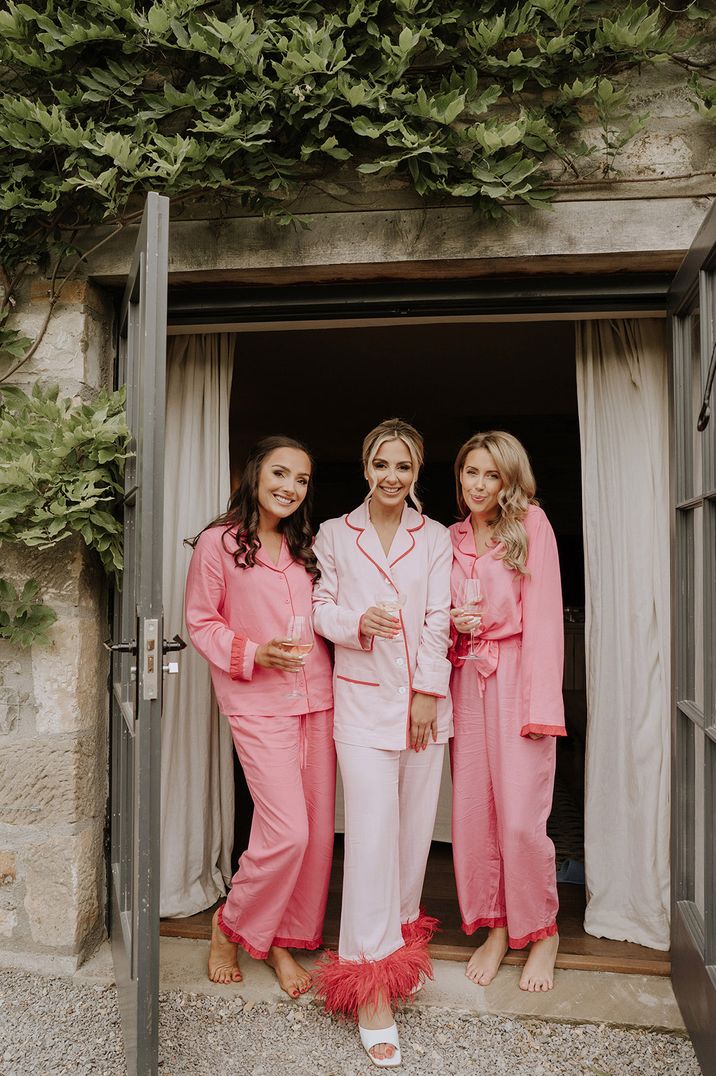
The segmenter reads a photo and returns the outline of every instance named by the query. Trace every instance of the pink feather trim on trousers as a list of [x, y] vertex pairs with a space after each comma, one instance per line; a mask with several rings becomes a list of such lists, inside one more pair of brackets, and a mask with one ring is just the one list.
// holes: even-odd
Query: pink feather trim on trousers
[[401, 924], [401, 930], [403, 938], [406, 943], [417, 940], [428, 943], [439, 929], [440, 924], [438, 919], [427, 915], [424, 908], [420, 907], [418, 918], [411, 922]]
[[381, 960], [346, 960], [330, 951], [314, 970], [314, 984], [316, 996], [323, 1001], [326, 1012], [357, 1019], [359, 1007], [373, 1006], [386, 998], [390, 1003], [412, 1001], [412, 993], [421, 981], [426, 978], [432, 979], [432, 963], [424, 942], [413, 940]]

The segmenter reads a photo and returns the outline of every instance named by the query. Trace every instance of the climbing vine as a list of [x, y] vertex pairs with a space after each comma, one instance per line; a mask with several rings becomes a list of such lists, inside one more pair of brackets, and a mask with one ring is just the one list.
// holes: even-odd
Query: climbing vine
[[[614, 177], [625, 145], [649, 120], [631, 106], [629, 77], [651, 65], [669, 61], [679, 72], [702, 122], [716, 122], [716, 100], [707, 33], [709, 13], [698, 1], [619, 3], [608, 0], [483, 0], [462, 4], [447, 0], [277, 0], [240, 4], [233, 0], [6, 0], [0, 11], [0, 381], [6, 384], [34, 354], [69, 280], [81, 271], [87, 256], [139, 218], [143, 196], [150, 189], [171, 196], [173, 216], [208, 210], [217, 217], [245, 209], [301, 226], [294, 206], [307, 186], [336, 190], [348, 173], [398, 179], [427, 200], [466, 199], [484, 216], [496, 218], [511, 204], [545, 207], [560, 185]], [[0, 392], [0, 540], [46, 547], [78, 532], [113, 574], [121, 568], [121, 532], [112, 510], [118, 497], [127, 437], [119, 397], [102, 397], [93, 404], [60, 400], [56, 390], [25, 394], [5, 386]], [[37, 270], [49, 281], [44, 320], [31, 340], [12, 321], [23, 282]], [[29, 591], [18, 594], [0, 593], [0, 635], [46, 621]]]
[[[544, 206], [562, 173], [572, 179], [613, 173], [621, 149], [647, 119], [631, 112], [624, 76], [634, 69], [667, 60], [679, 65], [704, 122], [714, 121], [713, 83], [703, 45], [706, 9], [693, 2], [678, 16], [656, 0], [637, 5], [590, 0], [483, 0], [462, 5], [449, 0], [273, 0], [251, 4], [212, 0], [48, 0], [23, 3], [8, 0], [0, 12], [0, 347], [7, 379], [36, 345], [9, 326], [17, 290], [28, 268], [39, 264], [51, 280], [48, 318], [97, 225], [109, 225], [111, 236], [133, 218], [137, 197], [152, 188], [172, 197], [175, 214], [211, 199], [217, 216], [239, 205], [291, 221], [296, 193], [350, 167], [365, 175], [398, 176], [425, 198], [464, 198], [489, 217], [500, 213], [508, 202]], [[598, 118], [602, 143], [584, 139], [584, 128]]]

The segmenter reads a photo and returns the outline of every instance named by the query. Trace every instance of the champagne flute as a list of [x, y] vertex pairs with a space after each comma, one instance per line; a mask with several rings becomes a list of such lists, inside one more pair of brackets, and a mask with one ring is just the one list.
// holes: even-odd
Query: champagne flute
[[[475, 577], [463, 580], [460, 586], [458, 596], [459, 607], [464, 616], [478, 617], [483, 606], [483, 597], [480, 579]], [[474, 649], [474, 638], [475, 626], [470, 631], [468, 650], [465, 656], [465, 660], [474, 660], [478, 657]]]
[[[302, 616], [291, 616], [288, 620], [284, 648], [290, 655], [304, 657], [310, 652], [314, 644], [314, 635], [311, 617]], [[298, 669], [294, 675], [294, 682], [292, 690], [288, 693], [287, 698], [295, 699], [304, 697], [304, 693], [299, 690], [299, 674]]]
[[[406, 595], [399, 591], [395, 590], [391, 587], [387, 587], [384, 591], [378, 592], [374, 597], [374, 603], [380, 610], [388, 613], [393, 616], [400, 618], [400, 610], [406, 605]], [[399, 636], [400, 632], [399, 630], [395, 638]]]

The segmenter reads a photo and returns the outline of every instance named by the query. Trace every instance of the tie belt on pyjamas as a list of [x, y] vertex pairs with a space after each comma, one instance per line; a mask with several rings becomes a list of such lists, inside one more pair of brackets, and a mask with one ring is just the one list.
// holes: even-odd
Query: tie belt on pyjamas
[[488, 639], [484, 637], [478, 637], [474, 639], [473, 651], [476, 656], [474, 660], [478, 679], [478, 688], [481, 696], [484, 696], [486, 679], [494, 673], [498, 667], [500, 647], [504, 644], [522, 640], [521, 633], [509, 637], [497, 639]]

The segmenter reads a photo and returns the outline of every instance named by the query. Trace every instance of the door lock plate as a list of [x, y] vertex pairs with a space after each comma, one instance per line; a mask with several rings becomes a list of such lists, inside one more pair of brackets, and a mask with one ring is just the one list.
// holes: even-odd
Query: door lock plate
[[162, 663], [161, 652], [159, 644], [159, 619], [145, 619], [143, 637], [143, 697], [145, 701], [156, 699], [158, 695], [158, 678]]

